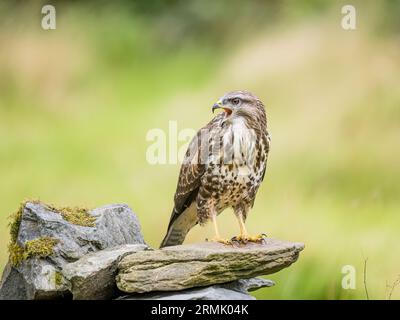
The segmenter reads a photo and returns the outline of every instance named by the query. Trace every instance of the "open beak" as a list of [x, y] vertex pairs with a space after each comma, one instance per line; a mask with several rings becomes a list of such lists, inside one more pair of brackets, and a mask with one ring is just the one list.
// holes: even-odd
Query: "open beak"
[[223, 109], [227, 115], [230, 115], [232, 113], [232, 109], [229, 108], [225, 106], [223, 106], [221, 101], [218, 101], [218, 102], [214, 104], [212, 108], [212, 112], [214, 113], [216, 109]]

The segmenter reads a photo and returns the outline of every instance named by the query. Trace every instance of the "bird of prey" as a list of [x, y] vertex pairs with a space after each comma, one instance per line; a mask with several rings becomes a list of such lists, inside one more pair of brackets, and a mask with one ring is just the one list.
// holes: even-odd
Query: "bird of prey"
[[[256, 195], [260, 185], [264, 178], [270, 145], [265, 108], [262, 102], [254, 95], [247, 91], [235, 91], [226, 94], [216, 103], [211, 107], [213, 112], [218, 109], [224, 110], [198, 132], [189, 145], [181, 168], [174, 200], [174, 206], [166, 235], [162, 242], [161, 247], [176, 245], [183, 243], [187, 233], [197, 224], [203, 225], [211, 219], [215, 229], [215, 237], [211, 240], [227, 244], [235, 240], [243, 243], [250, 242], [257, 242], [263, 240], [263, 235], [250, 236], [246, 230], [245, 223], [249, 210], [253, 207]], [[230, 240], [225, 239], [220, 236], [217, 223], [217, 216], [228, 207], [232, 207], [239, 224], [240, 234]]]

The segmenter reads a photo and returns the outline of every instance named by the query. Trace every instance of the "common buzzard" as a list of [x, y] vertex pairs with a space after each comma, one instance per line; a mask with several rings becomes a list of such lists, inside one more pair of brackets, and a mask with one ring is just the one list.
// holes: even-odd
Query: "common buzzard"
[[[212, 220], [215, 230], [215, 241], [228, 244], [233, 240], [241, 242], [256, 242], [262, 240], [263, 235], [251, 236], [247, 233], [245, 223], [249, 210], [253, 206], [257, 192], [265, 174], [270, 143], [270, 139], [267, 129], [267, 122], [265, 109], [263, 103], [252, 93], [245, 91], [235, 91], [224, 95], [212, 108], [212, 112], [219, 108], [224, 111], [216, 116], [213, 120], [200, 130], [190, 143], [181, 168], [174, 200], [174, 206], [165, 238], [161, 243], [161, 247], [181, 244], [191, 228], [198, 224], [203, 225], [207, 220]], [[219, 233], [216, 217], [227, 207], [232, 207], [239, 223], [240, 235], [229, 240], [223, 239]]]

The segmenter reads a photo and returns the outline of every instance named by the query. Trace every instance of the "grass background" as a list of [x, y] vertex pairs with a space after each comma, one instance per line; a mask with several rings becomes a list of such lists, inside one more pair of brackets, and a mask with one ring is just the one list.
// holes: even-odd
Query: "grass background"
[[[211, 106], [225, 92], [237, 89], [247, 89], [258, 95], [266, 104], [272, 141], [267, 175], [247, 224], [251, 233], [266, 232], [272, 237], [304, 242], [306, 246], [298, 262], [289, 268], [269, 277], [277, 282], [277, 286], [254, 292], [259, 299], [364, 299], [363, 276], [363, 261], [368, 258], [367, 281], [371, 299], [386, 299], [390, 293], [388, 288], [400, 275], [399, 233], [400, 157], [400, 75], [399, 1], [354, 1], [357, 12], [357, 31], [345, 31], [340, 27], [342, 1], [255, 1], [245, 5], [238, 1], [118, 1], [111, 5], [106, 2], [55, 2], [57, 13], [57, 30], [43, 31], [40, 26], [42, 1], [29, 1], [22, 3], [5, 2], [0, 5], [0, 272], [7, 261], [8, 217], [24, 198], [36, 198], [60, 205], [82, 205], [92, 207], [115, 202], [128, 203], [139, 216], [146, 241], [156, 247], [164, 235], [172, 206], [179, 165], [150, 165], [146, 160], [146, 133], [153, 128], [168, 129], [168, 121], [178, 121], [178, 129], [199, 128], [212, 118]], [[341, 289], [342, 269], [345, 264], [355, 266], [357, 278], [355, 291]], [[227, 210], [219, 219], [223, 235], [232, 236], [239, 231], [232, 213]], [[187, 242], [201, 241], [213, 233], [211, 225], [204, 228], [197, 227], [188, 235]], [[400, 299], [400, 287], [393, 291], [392, 299]]]

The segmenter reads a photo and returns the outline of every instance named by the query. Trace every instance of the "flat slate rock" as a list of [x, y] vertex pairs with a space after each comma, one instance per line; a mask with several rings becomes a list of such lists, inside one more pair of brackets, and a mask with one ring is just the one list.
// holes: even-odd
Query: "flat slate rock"
[[186, 290], [171, 292], [162, 292], [138, 294], [134, 294], [128, 295], [118, 298], [118, 300], [254, 300], [256, 299], [247, 292], [252, 291], [265, 287], [270, 287], [276, 284], [273, 281], [260, 278], [252, 278], [250, 279], [243, 279], [228, 283], [201, 288], [186, 289]]
[[83, 256], [82, 258], [75, 262], [65, 265], [61, 271], [64, 277], [68, 280], [70, 293], [71, 292], [74, 300], [106, 300], [114, 298], [118, 293], [115, 280], [118, 262], [126, 255], [139, 251], [148, 249], [147, 245], [139, 244], [128, 244], [112, 248], [103, 250]]
[[230, 282], [241, 279], [247, 279], [263, 275], [271, 274], [289, 266], [297, 260], [300, 252], [305, 246], [301, 243], [295, 243], [267, 238], [263, 244], [248, 243], [244, 245], [226, 245], [212, 242], [166, 247], [158, 250], [137, 252], [124, 257], [118, 265], [117, 285], [120, 290], [127, 293], [142, 293], [160, 291], [178, 291], [197, 287], [201, 287]]

